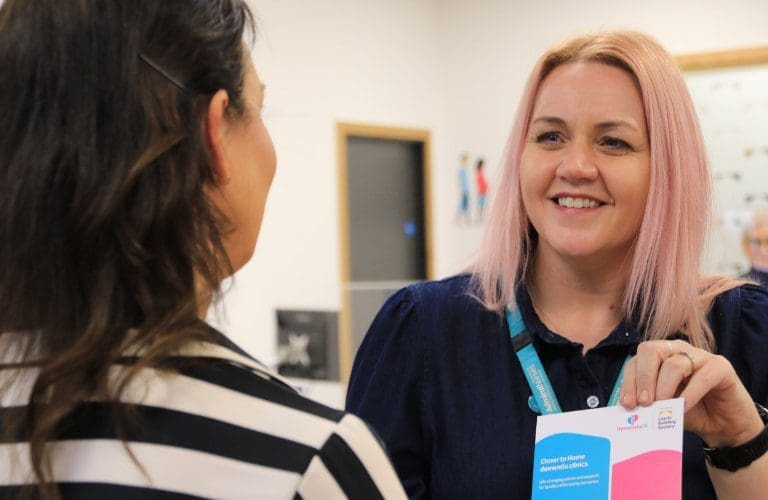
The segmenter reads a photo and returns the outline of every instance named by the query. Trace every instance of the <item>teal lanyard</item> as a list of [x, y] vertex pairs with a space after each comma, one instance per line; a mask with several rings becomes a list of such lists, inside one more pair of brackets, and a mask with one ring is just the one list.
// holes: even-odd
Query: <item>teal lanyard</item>
[[[511, 342], [523, 369], [525, 377], [532, 392], [532, 400], [528, 402], [531, 409], [543, 415], [558, 413], [562, 411], [551, 384], [538, 355], [532, 344], [532, 338], [525, 325], [519, 307], [515, 307], [513, 311], [508, 305], [505, 309]], [[615, 383], [607, 406], [613, 406], [617, 404], [626, 364], [633, 356], [627, 355]]]

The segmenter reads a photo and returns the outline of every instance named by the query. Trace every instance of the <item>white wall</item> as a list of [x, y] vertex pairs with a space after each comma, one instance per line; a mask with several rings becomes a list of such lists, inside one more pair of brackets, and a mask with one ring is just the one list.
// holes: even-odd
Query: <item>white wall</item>
[[491, 171], [497, 165], [522, 85], [536, 57], [559, 39], [586, 31], [614, 28], [634, 28], [653, 34], [674, 54], [768, 44], [768, 3], [764, 0], [686, 0], [611, 0], [530, 2], [503, 0], [266, 0], [251, 2], [260, 19], [260, 36], [256, 44], [255, 61], [267, 85], [267, 115], [280, 162], [254, 260], [236, 276], [234, 288], [226, 295], [226, 316], [221, 322], [234, 339], [265, 362], [275, 362], [275, 307], [338, 309], [340, 296], [335, 137], [334, 123], [341, 120], [432, 129], [433, 135], [434, 206], [436, 231], [436, 267], [439, 275], [452, 274], [467, 262], [478, 241], [481, 230], [453, 225], [457, 199], [455, 174], [458, 155], [463, 150], [485, 155]]
[[[338, 220], [335, 125], [338, 120], [429, 129], [438, 134], [442, 99], [436, 86], [440, 65], [435, 62], [440, 49], [438, 28], [439, 0], [376, 0], [326, 0], [322, 1], [268, 0], [251, 3], [259, 19], [259, 31], [254, 52], [256, 67], [267, 86], [265, 117], [278, 153], [278, 169], [267, 207], [267, 211], [254, 258], [237, 276], [225, 302], [223, 327], [241, 345], [267, 363], [275, 362], [275, 308], [336, 309], [340, 308]], [[435, 152], [435, 162], [440, 162], [440, 154]]]

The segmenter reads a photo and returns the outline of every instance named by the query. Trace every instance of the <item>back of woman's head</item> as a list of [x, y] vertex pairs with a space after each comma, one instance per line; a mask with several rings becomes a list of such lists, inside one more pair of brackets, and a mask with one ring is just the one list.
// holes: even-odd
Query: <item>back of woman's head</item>
[[193, 283], [197, 276], [214, 285], [221, 276], [222, 257], [215, 218], [202, 190], [211, 177], [201, 120], [209, 97], [220, 88], [228, 91], [233, 111], [242, 110], [242, 35], [248, 12], [239, 0], [175, 0], [126, 2], [101, 0], [7, 0], [0, 16], [0, 118], [8, 125], [0, 138], [0, 320], [3, 329], [84, 330], [101, 316], [100, 325], [138, 326], [173, 309], [195, 310]]
[[696, 345], [705, 346], [711, 342], [711, 335], [699, 307], [699, 265], [709, 221], [710, 199], [710, 179], [700, 129], [693, 105], [680, 71], [671, 56], [652, 38], [637, 32], [620, 31], [583, 36], [569, 40], [547, 51], [538, 61], [524, 91], [507, 148], [505, 162], [495, 201], [491, 210], [476, 273], [481, 298], [488, 308], [499, 309], [514, 300], [514, 290], [524, 280], [533, 256], [535, 236], [522, 203], [519, 180], [519, 163], [538, 88], [554, 68], [566, 63], [580, 61], [596, 62], [621, 68], [633, 76], [642, 97], [651, 150], [651, 178], [642, 224], [636, 238], [624, 301], [624, 311], [627, 316], [639, 318], [649, 338], [657, 338], [684, 329]]
[[103, 389], [104, 371], [124, 346], [126, 330], [132, 329], [132, 339], [158, 358], [194, 331], [201, 303], [199, 290], [214, 291], [230, 268], [221, 243], [224, 224], [204, 195], [206, 187], [214, 180], [204, 133], [204, 118], [210, 98], [219, 88], [228, 91], [231, 119], [243, 113], [244, 30], [253, 24], [244, 0], [6, 0], [0, 12], [0, 120], [6, 125], [0, 137], [0, 331], [35, 332], [35, 355], [45, 359], [32, 396], [57, 411], [40, 410], [30, 440], [39, 455], [41, 439], [48, 436], [73, 399]]

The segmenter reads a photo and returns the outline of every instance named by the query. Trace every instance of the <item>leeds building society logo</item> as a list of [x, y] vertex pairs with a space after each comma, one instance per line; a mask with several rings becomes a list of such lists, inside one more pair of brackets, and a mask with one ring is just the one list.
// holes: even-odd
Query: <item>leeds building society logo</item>
[[634, 414], [627, 417], [624, 421], [629, 425], [624, 425], [624, 424], [617, 426], [617, 431], [627, 431], [647, 429], [648, 428], [648, 424], [644, 422], [641, 422], [640, 415]]
[[671, 429], [675, 429], [677, 425], [677, 420], [675, 417], [673, 408], [669, 407], [663, 407], [658, 410], [657, 415], [657, 423], [656, 428], [659, 430]]

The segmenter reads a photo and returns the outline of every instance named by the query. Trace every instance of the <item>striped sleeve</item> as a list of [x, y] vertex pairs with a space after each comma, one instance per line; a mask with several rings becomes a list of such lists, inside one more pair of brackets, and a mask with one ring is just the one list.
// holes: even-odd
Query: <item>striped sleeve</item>
[[353, 499], [405, 499], [406, 496], [397, 476], [380, 443], [366, 424], [356, 416], [347, 413], [339, 422], [311, 462], [298, 486], [295, 498], [314, 499], [348, 498]]

